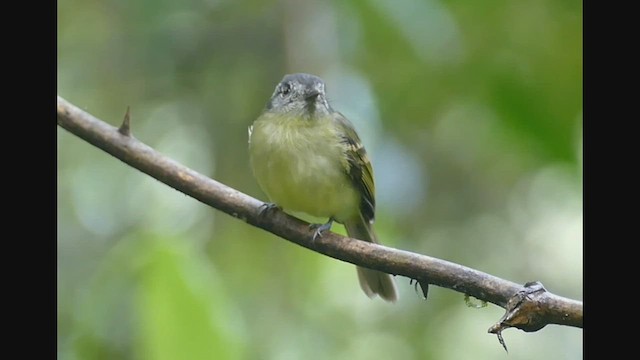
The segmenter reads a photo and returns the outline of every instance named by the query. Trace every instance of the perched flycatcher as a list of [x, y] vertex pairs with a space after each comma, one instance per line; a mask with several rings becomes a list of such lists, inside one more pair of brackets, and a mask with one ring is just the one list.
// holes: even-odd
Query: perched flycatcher
[[[303, 212], [315, 217], [325, 217], [330, 220], [325, 224], [316, 226], [315, 238], [331, 228], [333, 221], [344, 224], [349, 236], [361, 240], [378, 243], [373, 227], [375, 208], [374, 181], [372, 167], [365, 150], [351, 122], [340, 113], [332, 109], [325, 96], [325, 85], [322, 79], [313, 75], [300, 73], [285, 76], [277, 86], [265, 109], [249, 129], [249, 147], [251, 167], [259, 185], [273, 203], [286, 211]], [[377, 295], [388, 301], [394, 302], [399, 298], [393, 279], [389, 274], [357, 266], [359, 282], [362, 290], [370, 297]]]

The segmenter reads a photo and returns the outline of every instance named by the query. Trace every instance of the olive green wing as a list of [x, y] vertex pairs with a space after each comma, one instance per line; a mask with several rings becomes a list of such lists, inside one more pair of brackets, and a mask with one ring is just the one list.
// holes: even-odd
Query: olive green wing
[[372, 166], [365, 149], [354, 127], [348, 119], [338, 112], [334, 112], [333, 117], [338, 127], [340, 137], [345, 147], [345, 152], [347, 160], [344, 164], [346, 173], [354, 186], [361, 195], [360, 206], [360, 210], [364, 220], [369, 223], [373, 222], [375, 215], [375, 190]]

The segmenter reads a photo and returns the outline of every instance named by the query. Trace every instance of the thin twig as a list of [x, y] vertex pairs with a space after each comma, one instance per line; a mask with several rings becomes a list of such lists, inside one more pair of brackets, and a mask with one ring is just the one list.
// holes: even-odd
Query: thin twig
[[57, 123], [63, 128], [133, 167], [202, 202], [228, 214], [306, 248], [346, 262], [396, 275], [404, 276], [416, 280], [423, 288], [430, 284], [451, 289], [497, 305], [506, 309], [508, 314], [490, 329], [499, 335], [503, 328], [514, 327], [527, 331], [536, 331], [548, 324], [557, 324], [578, 327], [583, 327], [583, 302], [558, 296], [537, 287], [533, 293], [529, 283], [524, 286], [460, 265], [428, 256], [349, 238], [332, 233], [328, 233], [312, 242], [313, 232], [307, 223], [286, 214], [277, 208], [261, 215], [262, 202], [184, 166], [154, 150], [130, 135], [128, 113], [125, 119], [127, 132], [122, 132], [76, 107], [58, 96], [57, 109]]

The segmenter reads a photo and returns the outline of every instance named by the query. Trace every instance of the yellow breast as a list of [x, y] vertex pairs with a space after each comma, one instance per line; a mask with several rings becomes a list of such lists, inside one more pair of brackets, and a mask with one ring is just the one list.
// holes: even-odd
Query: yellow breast
[[251, 135], [249, 148], [252, 168], [258, 183], [270, 200], [286, 210], [303, 212], [316, 217], [332, 217], [339, 221], [350, 218], [358, 214], [360, 200], [359, 195], [352, 185], [347, 173], [344, 148], [329, 119], [320, 119], [308, 120], [264, 115], [254, 123]]

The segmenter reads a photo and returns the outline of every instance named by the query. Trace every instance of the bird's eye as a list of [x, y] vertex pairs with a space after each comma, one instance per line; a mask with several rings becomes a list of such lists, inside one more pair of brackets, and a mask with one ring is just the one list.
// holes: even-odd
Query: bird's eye
[[291, 87], [289, 83], [286, 83], [282, 85], [280, 89], [280, 93], [283, 97], [289, 94], [291, 90]]

